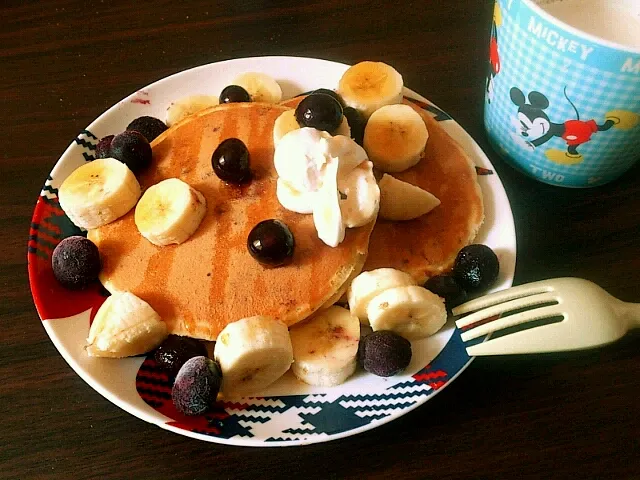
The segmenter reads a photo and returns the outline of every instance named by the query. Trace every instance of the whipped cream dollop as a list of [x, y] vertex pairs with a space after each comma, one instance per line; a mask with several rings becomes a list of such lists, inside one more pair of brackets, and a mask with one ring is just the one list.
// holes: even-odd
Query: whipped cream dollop
[[349, 137], [341, 135], [332, 136], [328, 133], [313, 128], [305, 127], [288, 132], [278, 143], [275, 150], [274, 163], [278, 175], [277, 186], [277, 198], [281, 205], [288, 210], [304, 214], [312, 214], [318, 236], [323, 242], [332, 247], [338, 246], [344, 239], [346, 228], [354, 228], [365, 225], [375, 219], [379, 210], [380, 191], [373, 174], [373, 167], [364, 149]]

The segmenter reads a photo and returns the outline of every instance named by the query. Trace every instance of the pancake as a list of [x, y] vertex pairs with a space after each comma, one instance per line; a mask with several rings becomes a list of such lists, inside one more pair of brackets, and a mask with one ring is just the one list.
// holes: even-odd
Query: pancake
[[[482, 194], [473, 162], [458, 144], [429, 113], [405, 98], [404, 102], [416, 110], [423, 118], [430, 134], [423, 157], [417, 165], [400, 173], [393, 173], [394, 177], [420, 187], [436, 196], [442, 203], [429, 213], [411, 221], [395, 222], [378, 219], [371, 236], [368, 256], [364, 265], [363, 272], [388, 266], [411, 274], [420, 284], [431, 277], [450, 270], [460, 249], [472, 242], [484, 220], [484, 208]], [[295, 109], [302, 96], [282, 103]]]
[[[329, 247], [318, 238], [311, 215], [303, 215], [285, 210], [276, 199], [276, 174], [273, 164], [273, 123], [287, 107], [254, 103], [240, 103], [212, 107], [186, 119], [166, 131], [152, 143], [153, 165], [139, 177], [142, 190], [166, 178], [178, 177], [200, 191], [207, 199], [207, 213], [196, 233], [183, 244], [157, 247], [142, 237], [135, 226], [133, 211], [114, 222], [89, 232], [89, 238], [98, 245], [103, 264], [100, 280], [110, 292], [130, 291], [149, 303], [167, 324], [170, 333], [213, 341], [228, 323], [254, 315], [269, 315], [291, 325], [305, 318], [344, 290], [348, 280], [360, 271], [366, 257], [369, 239], [374, 223], [355, 229], [348, 229], [344, 241], [336, 248]], [[276, 268], [265, 268], [249, 255], [246, 244], [249, 232], [259, 221], [276, 217], [288, 225], [295, 237], [295, 252], [290, 264]], [[240, 138], [248, 146], [254, 178], [245, 186], [232, 186], [222, 183], [212, 170], [211, 155], [221, 141], [231, 137]]]
[[450, 270], [459, 251], [472, 242], [484, 220], [484, 210], [483, 199], [474, 164], [458, 144], [427, 112], [410, 102], [406, 102], [422, 115], [430, 135], [422, 160], [415, 166], [402, 172], [393, 174], [397, 178], [422, 188], [436, 196], [442, 203], [429, 213], [411, 221], [393, 222], [379, 219], [371, 236], [368, 257], [363, 270], [371, 270], [382, 267], [390, 267], [402, 270], [410, 274], [420, 283], [431, 277]]

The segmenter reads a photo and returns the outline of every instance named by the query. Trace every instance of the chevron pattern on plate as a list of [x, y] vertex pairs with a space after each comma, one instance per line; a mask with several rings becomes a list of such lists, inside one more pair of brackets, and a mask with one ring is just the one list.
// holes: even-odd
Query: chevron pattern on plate
[[143, 401], [172, 420], [169, 424], [189, 431], [226, 439], [249, 439], [267, 442], [290, 442], [307, 441], [314, 438], [333, 436], [393, 417], [424, 402], [426, 398], [447, 384], [453, 377], [470, 359], [465, 353], [459, 333], [456, 331], [440, 354], [428, 365], [413, 375], [410, 380], [395, 384], [376, 393], [346, 393], [338, 387], [327, 389], [327, 393], [319, 394], [244, 398], [232, 401], [222, 401], [209, 413], [197, 416], [186, 416], [176, 410], [171, 399], [172, 380], [156, 363], [150, 354], [141, 366], [136, 377], [136, 388]]

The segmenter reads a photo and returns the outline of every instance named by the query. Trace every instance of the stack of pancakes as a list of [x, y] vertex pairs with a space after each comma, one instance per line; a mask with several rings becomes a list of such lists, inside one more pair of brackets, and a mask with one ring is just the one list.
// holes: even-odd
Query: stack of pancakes
[[[276, 173], [273, 164], [273, 126], [276, 119], [288, 106], [254, 103], [237, 103], [208, 108], [171, 127], [152, 143], [153, 165], [138, 178], [143, 190], [165, 178], [177, 177], [199, 190], [207, 199], [207, 213], [196, 233], [183, 244], [160, 247], [153, 245], [141, 236], [135, 225], [133, 211], [114, 222], [88, 233], [99, 249], [103, 263], [101, 281], [110, 292], [129, 291], [148, 302], [167, 324], [170, 333], [213, 341], [228, 323], [254, 315], [268, 315], [292, 325], [306, 318], [315, 311], [338, 300], [354, 277], [364, 269], [391, 267], [406, 271], [420, 281], [450, 268], [458, 251], [472, 241], [483, 219], [482, 197], [473, 165], [461, 149], [435, 121], [417, 107], [429, 129], [430, 137], [424, 157], [418, 165], [395, 176], [428, 190], [441, 200], [441, 205], [429, 214], [409, 222], [378, 221], [356, 229], [348, 229], [344, 241], [336, 248], [329, 247], [318, 238], [311, 215], [298, 214], [284, 209], [276, 198]], [[290, 227], [296, 242], [293, 260], [287, 265], [276, 268], [264, 267], [249, 254], [246, 244], [249, 232], [258, 222], [271, 218], [281, 219]], [[231, 137], [240, 138], [250, 151], [253, 179], [246, 186], [225, 185], [212, 171], [211, 155], [220, 142]]]

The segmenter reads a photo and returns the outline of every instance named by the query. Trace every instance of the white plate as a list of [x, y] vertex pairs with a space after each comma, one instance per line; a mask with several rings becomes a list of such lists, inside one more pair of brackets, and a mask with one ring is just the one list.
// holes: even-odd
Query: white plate
[[[197, 93], [217, 95], [239, 73], [258, 71], [270, 74], [281, 84], [285, 99], [319, 87], [334, 88], [347, 65], [322, 60], [292, 57], [259, 57], [233, 60], [201, 66], [171, 76], [154, 83], [129, 96], [105, 112], [75, 139], [56, 164], [39, 198], [32, 221], [29, 244], [29, 275], [35, 303], [47, 333], [68, 364], [92, 387], [109, 400], [131, 414], [173, 432], [207, 441], [244, 446], [283, 446], [316, 443], [353, 435], [376, 427], [405, 414], [423, 404], [457, 377], [471, 362], [451, 319], [444, 329], [434, 336], [413, 344], [413, 360], [405, 373], [387, 379], [360, 372], [340, 386], [329, 388], [306, 387], [287, 374], [260, 397], [225, 403], [207, 416], [185, 417], [176, 411], [170, 400], [170, 387], [166, 375], [153, 368], [153, 361], [139, 357], [120, 360], [89, 358], [83, 350], [92, 314], [105, 298], [98, 289], [77, 293], [63, 290], [53, 278], [49, 260], [52, 249], [62, 238], [78, 232], [64, 215], [57, 202], [57, 188], [70, 172], [92, 158], [98, 138], [122, 131], [130, 121], [142, 115], [149, 115], [164, 119], [167, 106], [175, 99]], [[500, 256], [501, 274], [493, 290], [511, 287], [515, 267], [516, 241], [513, 219], [506, 193], [496, 173], [478, 177], [484, 196], [486, 220], [475, 241], [489, 245]], [[493, 170], [491, 163], [471, 137], [454, 120], [431, 104], [427, 109], [437, 118], [448, 133], [462, 145], [478, 167]], [[427, 102], [424, 98], [407, 89], [406, 95]]]

